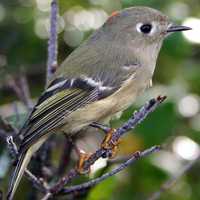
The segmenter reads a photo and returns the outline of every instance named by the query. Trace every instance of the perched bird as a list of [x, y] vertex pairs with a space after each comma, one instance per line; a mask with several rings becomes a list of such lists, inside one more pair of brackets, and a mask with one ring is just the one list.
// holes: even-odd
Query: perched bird
[[131, 105], [138, 96], [150, 85], [155, 68], [158, 55], [164, 39], [172, 32], [191, 30], [189, 27], [173, 25], [167, 16], [156, 10], [146, 7], [132, 7], [118, 12], [113, 13], [103, 26], [95, 32], [79, 47], [68, 56], [55, 73], [46, 90], [44, 91], [21, 130], [19, 134], [23, 136], [19, 149], [19, 157], [12, 177], [8, 194], [8, 199], [12, 199], [15, 192], [25, 170], [33, 154], [47, 139], [52, 134], [58, 130], [70, 134], [75, 134], [81, 130], [94, 122], [102, 122], [106, 119]]

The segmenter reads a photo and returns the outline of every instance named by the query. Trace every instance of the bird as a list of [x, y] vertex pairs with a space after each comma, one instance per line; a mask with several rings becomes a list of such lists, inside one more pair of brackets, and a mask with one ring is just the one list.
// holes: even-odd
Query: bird
[[[156, 65], [157, 59], [162, 45], [165, 38], [172, 33], [177, 32], [191, 30], [191, 28], [184, 26], [176, 25], [170, 20], [168, 16], [157, 10], [149, 7], [138, 7], [136, 6], [117, 11], [112, 14], [99, 29], [93, 33], [77, 48], [66, 58], [49, 81], [48, 86], [39, 98], [36, 104], [18, 134], [23, 136], [20, 142], [19, 147], [17, 163], [10, 181], [7, 198], [9, 200], [13, 199], [17, 188], [25, 170], [32, 156], [49, 137], [56, 132], [61, 131], [68, 135], [72, 135], [76, 134], [93, 123], [101, 123], [117, 113], [126, 109], [133, 104], [136, 98], [144, 92], [151, 84]], [[104, 144], [105, 148], [108, 144]]]

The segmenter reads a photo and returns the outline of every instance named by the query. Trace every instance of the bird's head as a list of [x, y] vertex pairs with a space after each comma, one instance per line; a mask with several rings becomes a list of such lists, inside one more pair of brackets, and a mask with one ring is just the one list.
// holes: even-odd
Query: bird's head
[[106, 22], [104, 25], [104, 29], [109, 35], [109, 31], [114, 41], [114, 38], [123, 40], [124, 39], [130, 42], [130, 40], [134, 41], [136, 45], [137, 43], [145, 45], [162, 42], [165, 37], [174, 32], [190, 30], [190, 27], [180, 26], [175, 26], [167, 16], [160, 12], [154, 9], [146, 7], [130, 7], [132, 8], [125, 9], [119, 12], [114, 12]]
[[103, 57], [110, 58], [112, 62], [114, 57], [117, 63], [124, 58], [124, 59], [129, 60], [137, 59], [141, 65], [150, 67], [151, 75], [154, 71], [155, 67], [157, 58], [164, 39], [169, 35], [174, 32], [190, 30], [189, 27], [182, 26], [178, 26], [174, 25], [168, 17], [159, 11], [148, 7], [132, 7], [118, 12], [114, 12], [107, 20], [102, 27], [93, 34], [89, 39], [89, 43], [95, 46], [96, 48], [101, 49], [99, 52], [103, 49]]

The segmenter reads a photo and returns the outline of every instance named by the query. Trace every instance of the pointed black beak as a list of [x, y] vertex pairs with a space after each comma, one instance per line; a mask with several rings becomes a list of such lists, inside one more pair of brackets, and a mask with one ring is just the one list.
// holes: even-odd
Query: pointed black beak
[[192, 28], [186, 26], [176, 25], [172, 25], [168, 28], [167, 33], [171, 33], [176, 32], [185, 31], [192, 30]]

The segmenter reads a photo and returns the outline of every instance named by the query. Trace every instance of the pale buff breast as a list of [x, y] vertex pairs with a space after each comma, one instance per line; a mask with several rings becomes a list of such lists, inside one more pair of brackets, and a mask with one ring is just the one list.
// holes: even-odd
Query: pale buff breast
[[86, 107], [79, 109], [66, 117], [65, 120], [65, 124], [62, 129], [65, 132], [70, 133], [79, 131], [79, 130], [88, 125], [92, 122], [97, 121], [103, 121], [108, 118], [109, 118], [113, 115], [128, 108], [143, 91], [148, 86], [151, 79], [146, 77], [145, 76], [144, 72], [143, 74], [137, 77], [132, 77], [124, 83], [122, 88], [121, 88], [112, 95], [106, 98], [88, 105]]

